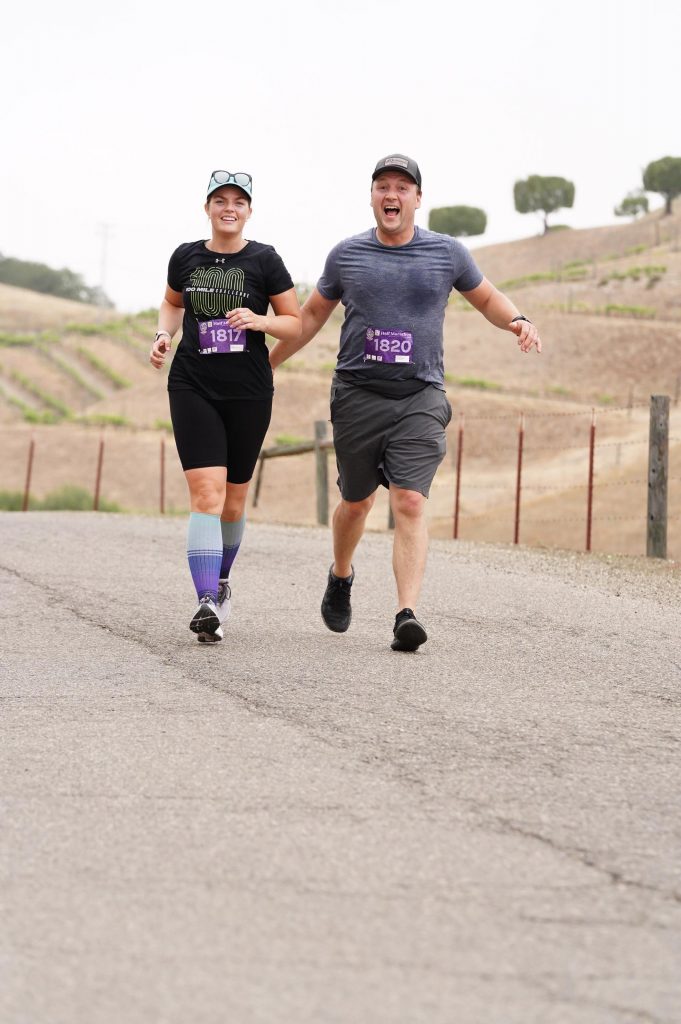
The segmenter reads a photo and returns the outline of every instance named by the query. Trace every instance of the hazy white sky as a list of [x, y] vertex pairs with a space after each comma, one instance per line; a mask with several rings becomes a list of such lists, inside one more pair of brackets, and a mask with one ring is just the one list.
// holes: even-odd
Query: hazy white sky
[[336, 4], [299, 0], [194, 5], [188, 0], [122, 0], [102, 6], [83, 0], [15, 2], [3, 16], [0, 63], [3, 104], [3, 154], [0, 163], [0, 253], [77, 270], [91, 286], [102, 279], [102, 224], [108, 233], [104, 287], [120, 309], [132, 311], [158, 304], [164, 290], [168, 257], [177, 244], [208, 235], [202, 202], [212, 169], [248, 170], [254, 178], [253, 214], [247, 236], [276, 245], [295, 280], [315, 282], [333, 243], [373, 224], [369, 204], [370, 175], [377, 158], [397, 150], [417, 158], [423, 174], [423, 205], [418, 222], [425, 226], [430, 207], [464, 203], [485, 208], [489, 230], [471, 246], [537, 233], [539, 217], [514, 213], [513, 181], [533, 173], [562, 175], [576, 182], [575, 206], [557, 217], [575, 228], [613, 222], [612, 207], [640, 182], [641, 170], [651, 159], [681, 154], [678, 71], [681, 42], [681, 4], [676, 0], [654, 0], [644, 7], [632, 0], [490, 0], [485, 4], [404, 0], [347, 0]]

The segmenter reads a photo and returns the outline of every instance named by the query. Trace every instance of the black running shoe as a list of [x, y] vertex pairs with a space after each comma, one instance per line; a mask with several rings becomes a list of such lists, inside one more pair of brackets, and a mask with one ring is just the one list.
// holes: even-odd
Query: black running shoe
[[333, 575], [333, 565], [329, 571], [328, 581], [321, 607], [322, 618], [329, 629], [339, 633], [347, 631], [352, 617], [350, 598], [352, 584], [354, 580], [354, 566], [350, 578], [340, 578]]
[[391, 642], [391, 650], [413, 652], [428, 639], [425, 628], [416, 618], [413, 611], [409, 608], [405, 608], [397, 614], [393, 631], [395, 639]]
[[222, 640], [222, 631], [215, 600], [209, 593], [203, 596], [189, 626], [190, 630], [197, 634], [200, 642], [216, 642]]

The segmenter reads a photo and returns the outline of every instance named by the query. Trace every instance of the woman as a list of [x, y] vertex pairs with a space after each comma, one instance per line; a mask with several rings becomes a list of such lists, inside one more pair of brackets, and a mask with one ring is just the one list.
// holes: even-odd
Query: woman
[[[243, 537], [248, 488], [271, 415], [273, 384], [265, 333], [282, 340], [297, 340], [301, 332], [301, 314], [293, 281], [273, 247], [243, 238], [243, 231], [251, 214], [252, 180], [250, 174], [217, 170], [211, 174], [205, 207], [211, 226], [211, 239], [181, 244], [170, 258], [166, 291], [159, 313], [158, 328], [150, 356], [152, 366], [162, 368], [174, 336], [182, 322], [182, 337], [174, 357], [168, 379], [170, 410], [178, 452], [188, 485], [191, 505], [187, 543], [189, 566], [198, 597], [198, 607], [189, 626], [201, 642], [215, 642], [224, 638], [221, 626], [230, 613], [230, 571]], [[270, 304], [274, 315], [267, 315]]]

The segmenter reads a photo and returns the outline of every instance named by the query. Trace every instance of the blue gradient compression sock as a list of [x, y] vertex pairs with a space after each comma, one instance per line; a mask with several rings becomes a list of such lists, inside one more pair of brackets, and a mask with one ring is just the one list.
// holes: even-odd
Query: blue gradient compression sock
[[220, 571], [220, 578], [225, 579], [229, 577], [230, 573], [241, 543], [244, 533], [246, 521], [245, 513], [239, 520], [232, 522], [221, 521], [222, 543], [222, 561]]
[[189, 519], [187, 539], [187, 553], [190, 570], [199, 600], [208, 593], [216, 602], [223, 547], [219, 515], [192, 512]]

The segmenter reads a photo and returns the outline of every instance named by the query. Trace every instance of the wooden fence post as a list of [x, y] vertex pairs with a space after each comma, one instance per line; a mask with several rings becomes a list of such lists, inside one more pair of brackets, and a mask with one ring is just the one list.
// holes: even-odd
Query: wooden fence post
[[650, 420], [649, 443], [647, 522], [647, 557], [667, 558], [667, 506], [669, 423], [669, 414], [670, 400], [668, 396], [652, 395], [650, 403]]
[[317, 522], [321, 525], [328, 525], [329, 518], [328, 509], [328, 466], [327, 449], [319, 443], [326, 440], [327, 422], [323, 420], [314, 422], [315, 455], [316, 467]]

